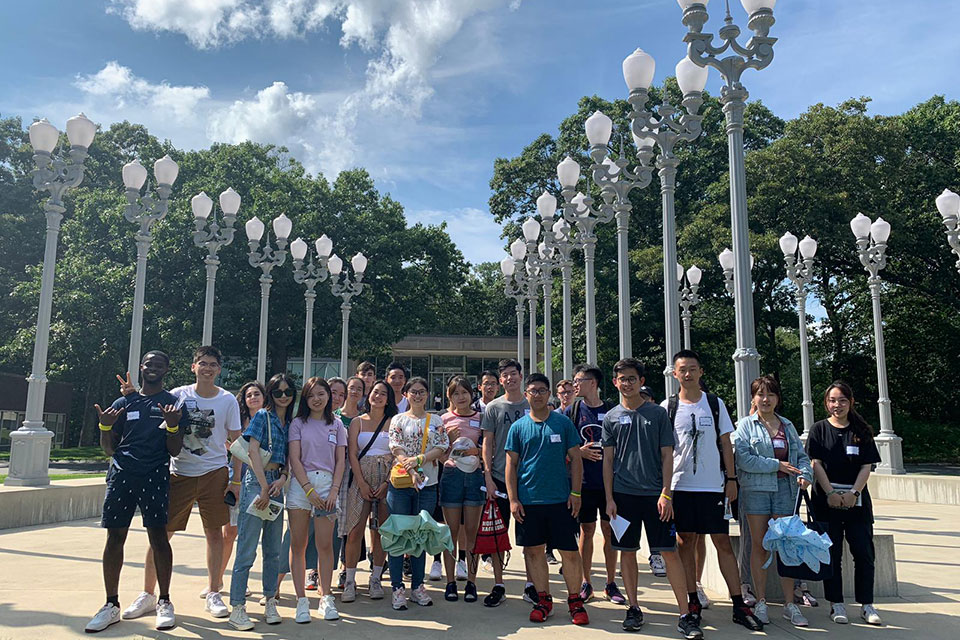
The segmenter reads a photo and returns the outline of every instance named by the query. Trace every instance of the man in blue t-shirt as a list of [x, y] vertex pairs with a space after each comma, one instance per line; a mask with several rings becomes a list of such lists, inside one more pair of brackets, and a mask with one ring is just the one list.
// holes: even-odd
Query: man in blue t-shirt
[[169, 498], [169, 459], [180, 452], [182, 445], [181, 425], [186, 423], [173, 395], [163, 389], [163, 379], [169, 369], [169, 357], [161, 351], [150, 351], [143, 356], [140, 367], [143, 384], [141, 391], [118, 399], [106, 410], [94, 404], [99, 416], [100, 441], [103, 449], [112, 458], [107, 476], [101, 526], [107, 529], [107, 539], [103, 556], [103, 570], [106, 593], [106, 603], [86, 626], [85, 632], [101, 631], [122, 619], [118, 596], [119, 578], [123, 563], [123, 548], [135, 510], [139, 507], [153, 552], [161, 591], [156, 606], [156, 629], [169, 629], [175, 625], [174, 609], [169, 597], [169, 588], [172, 571], [172, 551], [166, 532]]
[[[579, 592], [582, 571], [576, 537], [578, 528], [576, 517], [580, 509], [582, 474], [579, 437], [571, 421], [566, 417], [551, 410], [549, 405], [550, 381], [545, 375], [535, 373], [528, 376], [524, 388], [530, 410], [529, 414], [515, 421], [510, 427], [505, 444], [506, 458], [506, 486], [512, 514], [516, 522], [515, 535], [517, 544], [523, 547], [527, 567], [539, 597], [530, 615], [531, 622], [544, 622], [552, 611], [552, 598], [549, 592], [549, 578], [545, 552], [546, 545], [557, 550], [561, 556], [564, 576], [569, 595], [568, 606], [574, 624], [583, 625], [590, 622]], [[568, 476], [567, 457], [571, 462]]]

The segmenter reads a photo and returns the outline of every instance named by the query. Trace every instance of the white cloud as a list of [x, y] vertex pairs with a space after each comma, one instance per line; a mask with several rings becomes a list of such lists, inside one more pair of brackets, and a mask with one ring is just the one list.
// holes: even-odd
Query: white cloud
[[468, 207], [443, 211], [433, 210], [407, 211], [406, 216], [409, 223], [413, 224], [418, 223], [436, 225], [446, 221], [448, 234], [464, 255], [465, 259], [474, 264], [498, 259], [504, 253], [504, 241], [499, 237], [502, 230], [487, 210]]
[[193, 116], [199, 104], [209, 99], [210, 93], [208, 87], [198, 86], [173, 86], [165, 82], [154, 84], [135, 75], [130, 68], [121, 65], [115, 61], [110, 61], [97, 73], [90, 75], [78, 74], [73, 84], [82, 91], [95, 99], [111, 100], [117, 108], [123, 108], [131, 105], [155, 108], [161, 113], [171, 113], [176, 120], [183, 121]]

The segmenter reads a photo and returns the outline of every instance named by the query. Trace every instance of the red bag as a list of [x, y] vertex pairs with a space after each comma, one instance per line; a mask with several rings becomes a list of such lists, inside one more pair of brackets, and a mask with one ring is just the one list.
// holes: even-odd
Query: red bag
[[508, 531], [495, 500], [489, 499], [483, 510], [475, 544], [473, 550], [473, 554], [498, 554], [510, 550], [511, 546], [508, 535]]

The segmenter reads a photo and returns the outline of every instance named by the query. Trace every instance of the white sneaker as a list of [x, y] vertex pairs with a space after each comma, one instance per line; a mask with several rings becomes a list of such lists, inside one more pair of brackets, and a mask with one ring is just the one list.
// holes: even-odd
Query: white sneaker
[[666, 577], [666, 572], [665, 565], [662, 556], [658, 553], [654, 553], [649, 556], [649, 562], [650, 568], [653, 574], [658, 577]]
[[310, 611], [310, 603], [308, 597], [298, 598], [297, 602], [295, 618], [295, 622], [302, 624], [311, 622]]
[[801, 627], [806, 627], [809, 623], [795, 603], [789, 603], [785, 605], [782, 615], [784, 619], [788, 619], [794, 626]]
[[121, 613], [120, 608], [111, 603], [105, 603], [85, 627], [85, 632], [90, 633], [102, 631], [111, 625], [121, 621]]
[[407, 610], [406, 601], [407, 601], [406, 596], [405, 589], [402, 587], [393, 590], [392, 599], [392, 606], [394, 610], [402, 611]]
[[230, 613], [219, 592], [209, 592], [206, 598], [205, 606], [205, 610], [211, 614], [215, 618], [223, 618], [228, 617]]
[[278, 602], [276, 597], [271, 597], [266, 601], [264, 615], [264, 621], [268, 624], [278, 624], [283, 620], [277, 609]]
[[438, 561], [434, 561], [431, 567], [429, 574], [429, 581], [438, 581], [442, 579], [442, 564]]
[[467, 580], [468, 576], [466, 564], [465, 560], [458, 560], [456, 564], [456, 580], [461, 581]]
[[209, 587], [205, 587], [199, 594], [200, 599], [204, 599], [209, 595], [210, 591]]
[[425, 585], [422, 584], [412, 591], [411, 598], [415, 602], [420, 606], [432, 606], [432, 600], [426, 591]]
[[344, 585], [341, 595], [341, 602], [346, 603], [354, 602], [356, 599], [356, 583], [351, 581], [347, 581]]
[[830, 617], [832, 621], [838, 624], [848, 624], [849, 620], [847, 614], [845, 606], [843, 603], [833, 603], [831, 606], [831, 610]]
[[751, 607], [755, 606], [757, 600], [754, 593], [752, 591], [750, 584], [744, 583], [741, 586], [741, 595], [743, 599], [746, 606]]
[[705, 609], [709, 608], [711, 606], [712, 602], [707, 595], [704, 590], [701, 583], [697, 582], [696, 584], [696, 588], [698, 599], [702, 608]]
[[384, 599], [384, 592], [380, 578], [375, 578], [371, 577], [368, 586], [368, 596], [373, 600]]
[[755, 617], [763, 624], [769, 624], [770, 622], [767, 604], [765, 599], [758, 600], [753, 609]]
[[249, 618], [245, 609], [245, 605], [239, 605], [233, 607], [229, 620], [229, 624], [236, 629], [242, 631], [254, 630], [254, 623]]
[[486, 558], [481, 564], [481, 569], [487, 573], [493, 573], [493, 567], [492, 560]]
[[318, 611], [322, 616], [324, 620], [330, 621], [339, 619], [339, 615], [335, 605], [335, 599], [333, 595], [323, 596], [318, 607]]
[[867, 623], [871, 625], [882, 625], [882, 620], [874, 606], [870, 604], [866, 604], [861, 606], [860, 616]]
[[159, 630], [164, 630], [172, 628], [176, 625], [176, 621], [173, 604], [168, 600], [157, 602], [156, 609], [156, 615], [155, 628]]
[[122, 612], [122, 619], [134, 619], [142, 616], [150, 612], [155, 611], [157, 603], [156, 597], [152, 593], [143, 592]]

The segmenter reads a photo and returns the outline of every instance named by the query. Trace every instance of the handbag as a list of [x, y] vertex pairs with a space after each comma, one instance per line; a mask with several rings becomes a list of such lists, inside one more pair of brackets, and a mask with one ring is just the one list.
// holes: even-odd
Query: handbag
[[[411, 488], [415, 487], [413, 478], [407, 470], [401, 463], [397, 462], [391, 469], [389, 479], [392, 486], [396, 489], [402, 489]], [[427, 413], [423, 434], [421, 454], [425, 453], [427, 445], [429, 433], [430, 415], [431, 414]]]
[[[248, 466], [252, 466], [249, 453], [249, 441], [241, 435], [234, 440], [231, 444], [229, 450], [232, 456]], [[261, 462], [264, 467], [269, 463], [272, 453], [272, 427], [270, 423], [269, 413], [267, 413], [267, 425], [268, 445], [267, 450], [261, 447], [259, 451]]]
[[[834, 572], [832, 562], [821, 562], [819, 571], [814, 571], [805, 562], [795, 566], [784, 565], [778, 554], [777, 561], [777, 568], [779, 576], [807, 581], [821, 581], [831, 578]], [[828, 532], [828, 523], [814, 520], [809, 497], [806, 489], [800, 489], [798, 494], [793, 515], [799, 516], [801, 501], [806, 504], [807, 516], [806, 527], [821, 534]]]

